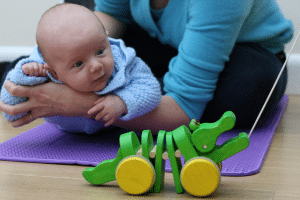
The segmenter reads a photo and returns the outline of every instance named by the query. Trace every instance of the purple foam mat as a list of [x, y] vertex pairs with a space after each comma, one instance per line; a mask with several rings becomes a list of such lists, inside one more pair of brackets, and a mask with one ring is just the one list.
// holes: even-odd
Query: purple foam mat
[[[92, 135], [66, 133], [60, 130], [55, 126], [46, 122], [13, 138], [0, 144], [0, 160], [44, 163], [69, 164], [90, 165], [95, 166], [104, 160], [116, 158], [115, 157], [119, 148], [119, 135], [128, 131], [117, 128], [110, 128], [102, 130], [101, 133]], [[265, 119], [260, 122], [250, 138], [250, 144], [247, 149], [223, 161], [222, 175], [229, 176], [242, 176], [251, 175], [259, 172], [262, 166], [270, 145], [277, 126], [283, 113], [289, 97], [285, 96], [273, 111], [269, 118]], [[249, 133], [249, 130], [231, 130], [219, 136], [217, 144], [221, 144], [230, 138], [236, 136], [241, 132]], [[170, 163], [167, 160], [166, 167], [166, 171], [171, 171]]]

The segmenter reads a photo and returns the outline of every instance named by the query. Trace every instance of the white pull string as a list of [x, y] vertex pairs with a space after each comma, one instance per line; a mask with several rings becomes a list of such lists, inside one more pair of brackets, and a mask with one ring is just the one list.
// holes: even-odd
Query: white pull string
[[292, 53], [300, 35], [300, 32], [299, 32], [293, 45], [292, 46], [292, 47], [289, 54], [282, 67], [272, 88], [262, 108], [260, 111], [260, 112], [249, 133], [248, 135], [249, 139], [258, 122], [268, 102], [278, 82], [287, 64]]

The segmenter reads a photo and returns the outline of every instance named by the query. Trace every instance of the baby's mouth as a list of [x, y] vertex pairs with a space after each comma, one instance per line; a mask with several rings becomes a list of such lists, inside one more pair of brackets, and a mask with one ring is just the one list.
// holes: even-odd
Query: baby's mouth
[[102, 70], [103, 71], [99, 72], [100, 77], [98, 78], [102, 78], [105, 74], [106, 73]]
[[105, 77], [105, 73], [103, 73], [105, 72], [101, 73], [99, 77], [96, 79], [94, 80], [97, 81], [102, 81]]

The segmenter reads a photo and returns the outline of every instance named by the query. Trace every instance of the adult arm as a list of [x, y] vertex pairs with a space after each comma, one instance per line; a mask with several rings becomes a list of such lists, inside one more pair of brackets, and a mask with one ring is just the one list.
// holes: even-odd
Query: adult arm
[[144, 130], [148, 129], [152, 131], [152, 133], [157, 134], [159, 130], [171, 131], [177, 128], [182, 125], [188, 126], [190, 120], [186, 113], [182, 109], [174, 99], [170, 96], [164, 95], [160, 103], [155, 109], [148, 113], [137, 118], [135, 118], [129, 121], [125, 121], [117, 120], [113, 125], [124, 128], [129, 130], [138, 131]]
[[250, 11], [253, 1], [241, 1], [237, 0], [229, 1], [219, 1], [219, 2], [200, 0], [202, 1], [191, 1], [188, 5], [188, 19], [183, 36], [178, 48], [178, 54], [175, 58], [171, 60], [169, 67], [169, 71], [164, 78], [165, 87], [164, 88], [168, 95], [174, 99], [188, 115], [190, 119], [196, 118], [200, 120], [207, 104], [212, 98], [217, 85], [219, 75], [224, 68], [224, 64], [229, 60], [229, 56], [238, 37], [242, 26]]
[[76, 91], [71, 88], [65, 84], [58, 84], [51, 82], [38, 85], [34, 86], [24, 86], [16, 85], [10, 81], [6, 81], [4, 86], [9, 93], [14, 96], [20, 96], [29, 97], [28, 101], [15, 105], [9, 105], [4, 103], [0, 100], [0, 107], [1, 111], [11, 115], [18, 115], [18, 114], [30, 112], [30, 113], [21, 118], [15, 121], [9, 123], [14, 127], [18, 127], [29, 123], [33, 121], [30, 117], [31, 112], [32, 117], [36, 118], [52, 116], [58, 115], [65, 116], [81, 116], [89, 118], [94, 117], [87, 114], [87, 111], [94, 106], [94, 102], [98, 99], [97, 95], [93, 93], [85, 93]]
[[[89, 118], [94, 117], [87, 114], [87, 111], [94, 106], [94, 102], [99, 98], [95, 93], [84, 93], [78, 92], [63, 84], [58, 84], [51, 82], [32, 87], [26, 86], [18, 86], [9, 81], [7, 81], [5, 85], [6, 89], [13, 95], [20, 96], [30, 96], [29, 100], [23, 103], [15, 105], [14, 106], [5, 104], [0, 100], [0, 109], [5, 112], [14, 115], [31, 111], [31, 115], [35, 118], [58, 115], [67, 116], [83, 116]], [[155, 109], [148, 113], [132, 120], [126, 121], [117, 120], [113, 125], [135, 131], [149, 129], [154, 133], [156, 133], [160, 130], [165, 130], [170, 131], [184, 124], [188, 125], [190, 119], [172, 97], [168, 96], [163, 96], [161, 101]], [[12, 126], [17, 127], [27, 124], [33, 121], [28, 114], [23, 117], [13, 122], [9, 122]]]

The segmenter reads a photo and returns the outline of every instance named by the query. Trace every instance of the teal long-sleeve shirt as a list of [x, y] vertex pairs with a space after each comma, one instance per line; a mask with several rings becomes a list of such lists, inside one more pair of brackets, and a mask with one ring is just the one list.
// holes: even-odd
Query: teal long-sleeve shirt
[[126, 24], [137, 24], [148, 32], [152, 37], [156, 37], [164, 44], [168, 44], [177, 49], [179, 54], [171, 60], [169, 64], [169, 69], [164, 78], [165, 89], [166, 94], [172, 97], [181, 107], [190, 118], [200, 119], [207, 104], [213, 97], [220, 72], [223, 70], [225, 62], [229, 60], [229, 56], [236, 42], [255, 42], [274, 53], [276, 53], [284, 49], [284, 44], [290, 41], [293, 35], [293, 23], [285, 18], [275, 0], [182, 0], [170, 0], [167, 6], [156, 15], [158, 19], [154, 20], [155, 11], [150, 6], [150, 0], [144, 0], [140, 1], [132, 0], [95, 0], [96, 5], [95, 10], [103, 12], [115, 17]]

